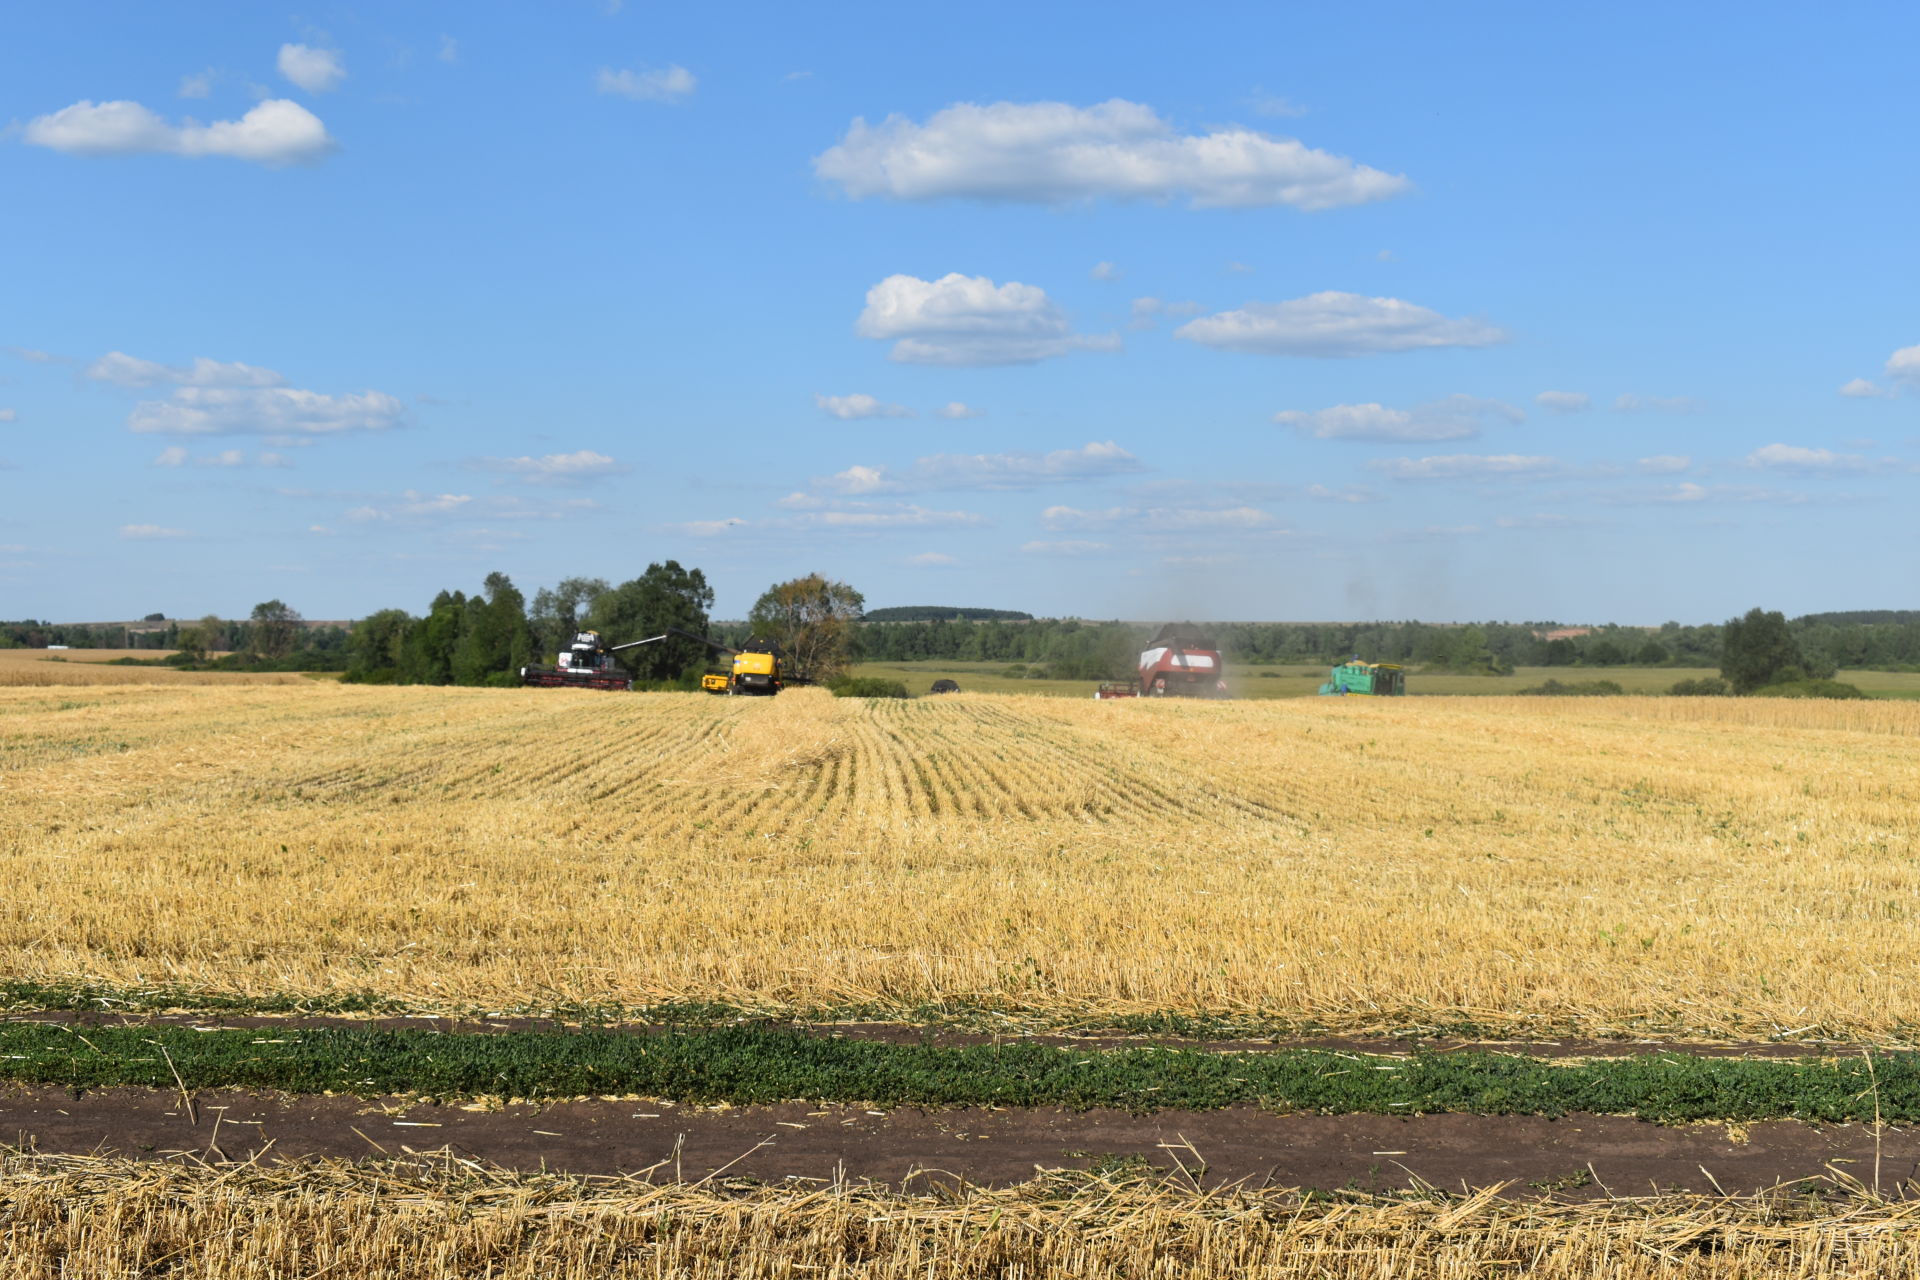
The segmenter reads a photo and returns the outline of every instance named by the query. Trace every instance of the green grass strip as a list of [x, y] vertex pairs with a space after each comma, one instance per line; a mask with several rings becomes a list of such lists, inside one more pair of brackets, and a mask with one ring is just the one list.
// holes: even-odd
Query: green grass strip
[[539, 1099], [636, 1094], [696, 1103], [763, 1103], [798, 1100], [886, 1105], [1114, 1107], [1134, 1111], [1217, 1108], [1243, 1103], [1326, 1113], [1625, 1114], [1662, 1122], [1787, 1118], [1831, 1122], [1872, 1119], [1876, 1107], [1890, 1123], [1920, 1120], [1920, 1055], [1894, 1054], [1874, 1060], [1871, 1077], [1865, 1059], [1755, 1060], [1670, 1054], [1563, 1063], [1497, 1053], [1422, 1054], [1406, 1058], [1303, 1050], [1221, 1055], [1182, 1049], [1081, 1050], [1029, 1043], [963, 1047], [889, 1044], [752, 1028], [625, 1034], [600, 1031], [469, 1034], [331, 1028], [197, 1031], [173, 1026], [70, 1027], [17, 1021], [0, 1025], [0, 1080], [91, 1089], [113, 1086], [266, 1088], [286, 1091]]

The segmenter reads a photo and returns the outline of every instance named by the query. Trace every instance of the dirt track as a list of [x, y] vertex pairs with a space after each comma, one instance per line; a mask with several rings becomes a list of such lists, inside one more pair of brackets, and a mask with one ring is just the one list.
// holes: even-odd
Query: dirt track
[[[1182, 1164], [1209, 1185], [1244, 1180], [1288, 1186], [1389, 1190], [1421, 1179], [1446, 1189], [1513, 1181], [1516, 1194], [1551, 1188], [1571, 1195], [1644, 1194], [1654, 1188], [1735, 1193], [1842, 1172], [1872, 1184], [1876, 1144], [1867, 1126], [1814, 1127], [1792, 1122], [1665, 1128], [1627, 1118], [1579, 1115], [1558, 1119], [1440, 1115], [1420, 1117], [1277, 1115], [1249, 1107], [1135, 1116], [1116, 1111], [899, 1109], [883, 1114], [860, 1108], [805, 1105], [701, 1109], [638, 1101], [588, 1100], [486, 1111], [337, 1096], [317, 1097], [207, 1090], [194, 1095], [192, 1120], [179, 1092], [112, 1088], [75, 1097], [63, 1088], [0, 1088], [0, 1141], [42, 1151], [211, 1160], [398, 1155], [439, 1149], [512, 1168], [615, 1174], [653, 1170], [654, 1178], [869, 1179], [898, 1184], [923, 1176], [1002, 1186], [1027, 1180], [1039, 1169], [1085, 1168], [1101, 1157], [1140, 1157], [1177, 1175]], [[1879, 1175], [1889, 1187], [1920, 1174], [1920, 1134], [1889, 1129], [1883, 1136]]]

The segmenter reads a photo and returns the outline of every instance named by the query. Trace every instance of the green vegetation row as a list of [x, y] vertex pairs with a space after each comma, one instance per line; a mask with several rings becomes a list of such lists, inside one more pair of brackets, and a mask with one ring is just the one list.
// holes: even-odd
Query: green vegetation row
[[1920, 1120], [1920, 1055], [1896, 1054], [1875, 1060], [1755, 1060], [1662, 1054], [1564, 1063], [1487, 1052], [1421, 1054], [1403, 1058], [1314, 1050], [1226, 1054], [1163, 1048], [1087, 1050], [1030, 1043], [964, 1047], [889, 1044], [752, 1027], [632, 1034], [599, 1031], [462, 1034], [369, 1029], [299, 1028], [200, 1031], [156, 1026], [71, 1027], [38, 1023], [0, 1023], [0, 1079], [84, 1090], [116, 1086], [266, 1088], [300, 1093], [407, 1094], [438, 1098], [497, 1096], [534, 1100], [635, 1094], [692, 1103], [752, 1104], [796, 1100], [883, 1105], [1108, 1107], [1140, 1112], [1256, 1104], [1289, 1111], [1395, 1114], [1439, 1113], [1558, 1115], [1576, 1111], [1631, 1115], [1655, 1121], [1798, 1119], [1824, 1122]]

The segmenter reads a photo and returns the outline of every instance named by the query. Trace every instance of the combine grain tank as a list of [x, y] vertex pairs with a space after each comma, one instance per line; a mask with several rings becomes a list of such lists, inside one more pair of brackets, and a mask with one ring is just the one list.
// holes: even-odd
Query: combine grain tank
[[1373, 664], [1364, 662], [1356, 656], [1353, 660], [1331, 669], [1331, 679], [1319, 688], [1320, 695], [1339, 696], [1403, 696], [1405, 692], [1404, 669], [1396, 664]]

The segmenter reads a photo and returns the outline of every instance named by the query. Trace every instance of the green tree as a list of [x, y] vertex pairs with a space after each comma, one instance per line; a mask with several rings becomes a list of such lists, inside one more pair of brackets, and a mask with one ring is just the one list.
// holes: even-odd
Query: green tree
[[525, 613], [524, 598], [505, 573], [493, 572], [484, 579], [484, 596], [477, 595], [467, 600], [465, 626], [449, 662], [453, 682], [463, 685], [503, 684], [517, 682], [518, 668], [529, 661], [533, 647]]
[[773, 640], [784, 649], [796, 673], [821, 682], [833, 680], [851, 659], [855, 627], [864, 606], [864, 597], [851, 586], [814, 574], [770, 586], [753, 606], [749, 618], [754, 636]]
[[[704, 636], [709, 634], [709, 615], [715, 596], [701, 570], [684, 568], [675, 559], [649, 564], [643, 575], [595, 595], [587, 620], [611, 645], [648, 638], [674, 628]], [[698, 643], [681, 637], [670, 637], [662, 642], [626, 651], [616, 656], [638, 678], [648, 680], [676, 679], [691, 670], [697, 671], [707, 665], [713, 651]]]
[[396, 678], [399, 683], [444, 685], [452, 682], [451, 659], [466, 626], [466, 598], [463, 593], [442, 591], [434, 599], [426, 616], [418, 620], [409, 631]]
[[417, 620], [402, 609], [384, 609], [360, 620], [352, 629], [348, 641], [350, 676], [357, 680], [392, 680], [403, 663], [408, 635]]
[[1667, 649], [1657, 641], [1649, 639], [1639, 650], [1635, 657], [1636, 664], [1644, 666], [1656, 666], [1664, 664], [1669, 661], [1671, 655]]
[[552, 588], [542, 588], [536, 593], [529, 611], [529, 624], [533, 632], [535, 650], [548, 662], [571, 642], [575, 634], [585, 626], [587, 613], [594, 599], [609, 590], [609, 584], [602, 578], [568, 577]]
[[225, 622], [213, 615], [208, 615], [196, 623], [179, 628], [177, 643], [179, 654], [194, 664], [205, 661], [210, 651], [219, 647], [224, 638]]
[[256, 605], [251, 612], [249, 634], [251, 651], [262, 659], [275, 660], [286, 657], [296, 647], [303, 618], [300, 614], [276, 598]]
[[1736, 694], [1747, 694], [1766, 685], [1807, 678], [1806, 661], [1781, 611], [1765, 611], [1756, 607], [1740, 618], [1730, 620], [1723, 626], [1721, 672]]

